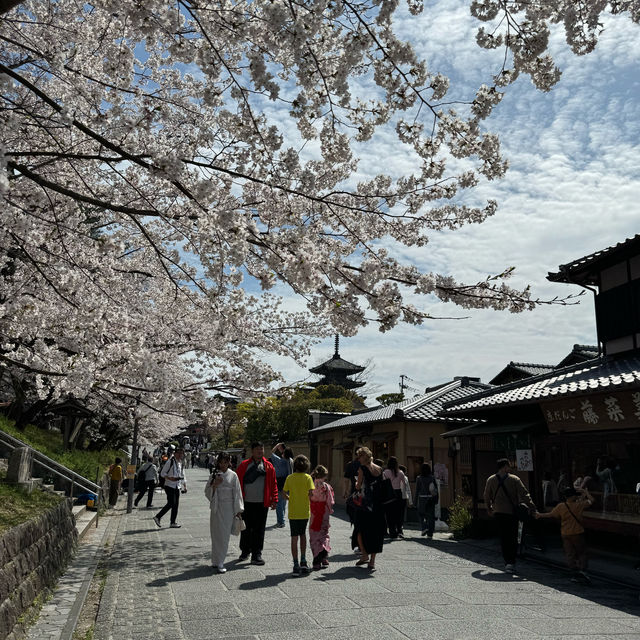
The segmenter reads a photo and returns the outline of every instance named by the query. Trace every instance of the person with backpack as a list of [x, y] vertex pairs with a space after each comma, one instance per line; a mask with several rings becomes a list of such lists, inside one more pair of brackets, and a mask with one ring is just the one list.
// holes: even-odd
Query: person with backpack
[[537, 511], [529, 493], [519, 477], [509, 473], [511, 469], [510, 461], [506, 458], [497, 460], [497, 472], [487, 479], [484, 492], [484, 500], [488, 515], [498, 520], [502, 553], [505, 564], [505, 572], [515, 572], [515, 567], [518, 544], [518, 527], [522, 509], [532, 514]]
[[390, 456], [387, 463], [387, 467], [383, 472], [383, 478], [390, 481], [393, 494], [393, 499], [385, 502], [385, 515], [387, 523], [387, 528], [391, 539], [404, 538], [402, 527], [404, 502], [403, 493], [403, 487], [406, 481], [405, 475], [399, 468], [398, 459], [394, 456]]
[[416, 479], [416, 493], [414, 505], [417, 507], [421, 525], [421, 535], [432, 540], [435, 526], [435, 508], [439, 500], [437, 481], [433, 475], [430, 464], [424, 463], [421, 467], [421, 473]]
[[141, 466], [138, 471], [138, 490], [139, 492], [133, 504], [137, 507], [139, 503], [148, 491], [147, 498], [146, 508], [151, 510], [155, 486], [158, 482], [158, 471], [156, 466], [153, 462], [150, 456]]
[[164, 465], [160, 474], [164, 481], [164, 490], [167, 496], [167, 502], [158, 514], [153, 518], [154, 523], [161, 528], [161, 519], [166, 512], [171, 510], [170, 521], [170, 528], [180, 528], [181, 526], [177, 521], [180, 493], [187, 493], [187, 488], [182, 466], [183, 453], [183, 449], [177, 449]]
[[564, 501], [559, 503], [549, 513], [536, 513], [536, 519], [545, 518], [552, 518], [559, 519], [561, 523], [561, 536], [568, 567], [573, 573], [571, 581], [586, 584], [591, 584], [591, 580], [586, 572], [587, 566], [587, 548], [583, 523], [583, 511], [593, 504], [594, 500], [587, 488], [579, 491], [573, 488], [565, 489], [563, 496]]

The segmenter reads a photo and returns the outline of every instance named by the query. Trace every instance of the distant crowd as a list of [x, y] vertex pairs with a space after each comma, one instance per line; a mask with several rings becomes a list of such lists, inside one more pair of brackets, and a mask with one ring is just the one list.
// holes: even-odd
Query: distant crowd
[[[173, 445], [142, 453], [143, 461], [136, 474], [136, 507], [146, 495], [146, 508], [152, 510], [155, 487], [161, 485], [166, 495], [166, 503], [152, 519], [161, 528], [163, 516], [170, 511], [170, 528], [179, 528], [178, 515], [180, 494], [188, 492], [184, 470], [193, 466], [208, 468], [210, 474], [204, 493], [210, 505], [211, 560], [217, 572], [226, 573], [225, 561], [231, 535], [239, 535], [240, 561], [248, 560], [255, 565], [265, 565], [262, 555], [268, 510], [276, 510], [277, 528], [284, 527], [287, 513], [290, 532], [293, 575], [328, 568], [330, 560], [330, 525], [335, 500], [333, 487], [328, 483], [329, 470], [320, 464], [311, 472], [309, 459], [303, 455], [296, 455], [283, 443], [276, 444], [267, 458], [262, 442], [253, 442], [248, 457], [240, 462], [227, 452], [212, 452], [189, 446], [177, 448]], [[382, 553], [385, 538], [403, 539], [407, 506], [417, 507], [421, 534], [431, 541], [435, 527], [435, 510], [439, 500], [439, 487], [429, 464], [422, 464], [413, 495], [406, 470], [393, 455], [386, 462], [376, 459], [367, 447], [360, 447], [344, 470], [342, 491], [352, 528], [351, 547], [359, 556], [354, 564], [375, 572], [377, 555]], [[506, 572], [514, 572], [518, 545], [523, 529], [521, 523], [527, 519], [556, 518], [561, 522], [561, 533], [568, 564], [573, 571], [573, 580], [588, 583], [587, 556], [582, 514], [594, 502], [584, 478], [566, 486], [545, 477], [544, 492], [545, 512], [539, 513], [520, 477], [511, 473], [510, 460], [498, 459], [497, 472], [487, 479], [484, 496], [488, 514], [498, 522]], [[110, 504], [115, 505], [123, 476], [121, 462], [118, 457], [110, 469], [111, 481]]]

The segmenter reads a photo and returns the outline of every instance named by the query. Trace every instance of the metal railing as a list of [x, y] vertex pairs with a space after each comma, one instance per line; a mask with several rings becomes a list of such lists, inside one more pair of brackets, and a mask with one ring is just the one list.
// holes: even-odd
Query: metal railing
[[88, 492], [95, 493], [97, 497], [96, 504], [97, 508], [100, 497], [100, 486], [86, 479], [70, 469], [50, 458], [26, 443], [0, 430], [0, 440], [4, 445], [13, 450], [19, 447], [25, 447], [32, 451], [33, 458], [33, 462], [53, 474], [71, 484], [69, 497], [73, 498], [75, 485]]

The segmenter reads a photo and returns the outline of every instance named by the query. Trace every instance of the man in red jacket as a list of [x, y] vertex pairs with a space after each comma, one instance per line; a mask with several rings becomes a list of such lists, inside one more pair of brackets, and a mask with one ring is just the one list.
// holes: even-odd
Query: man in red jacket
[[251, 554], [251, 564], [264, 566], [265, 562], [262, 558], [262, 553], [268, 509], [275, 509], [278, 499], [278, 493], [275, 470], [273, 466], [264, 456], [264, 447], [262, 443], [254, 442], [251, 446], [251, 457], [240, 464], [236, 471], [241, 484], [244, 501], [244, 511], [242, 515], [246, 525], [246, 529], [241, 532], [240, 543], [241, 554], [239, 560], [246, 560]]

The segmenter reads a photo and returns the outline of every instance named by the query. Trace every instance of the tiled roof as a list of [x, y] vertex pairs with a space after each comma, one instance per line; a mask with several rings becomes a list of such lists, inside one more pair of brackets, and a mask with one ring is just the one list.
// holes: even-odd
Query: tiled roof
[[598, 346], [593, 345], [586, 345], [574, 344], [571, 352], [555, 366], [559, 368], [597, 358], [599, 354]]
[[594, 277], [596, 271], [604, 266], [607, 266], [610, 258], [615, 259], [619, 257], [615, 254], [623, 254], [625, 255], [640, 252], [640, 235], [635, 236], [615, 245], [588, 255], [571, 262], [564, 265], [560, 265], [557, 272], [548, 272], [547, 279], [554, 282], [565, 282], [570, 283], [574, 282], [574, 276], [580, 273], [580, 281], [596, 284]]
[[346, 427], [390, 421], [396, 417], [401, 420], [414, 420], [425, 421], [434, 420], [443, 421], [437, 415], [445, 403], [461, 399], [466, 396], [474, 394], [481, 390], [490, 389], [490, 385], [474, 381], [455, 380], [444, 384], [420, 396], [369, 411], [350, 415], [314, 429], [309, 433], [318, 433]]
[[348, 372], [348, 375], [364, 371], [365, 367], [360, 366], [347, 361], [338, 356], [334, 355], [331, 359], [315, 367], [310, 369], [310, 372], [320, 374], [333, 371], [343, 371]]
[[511, 365], [515, 368], [519, 370], [532, 376], [543, 374], [551, 371], [555, 368], [551, 365], [538, 364], [528, 363], [518, 363], [512, 362]]
[[613, 358], [606, 360], [595, 360], [570, 366], [563, 369], [557, 369], [551, 373], [504, 385], [496, 389], [467, 398], [463, 402], [451, 403], [445, 407], [445, 415], [450, 414], [456, 415], [482, 409], [511, 405], [527, 404], [539, 401], [598, 392], [610, 391], [640, 386], [640, 356], [630, 356], [625, 358]]

